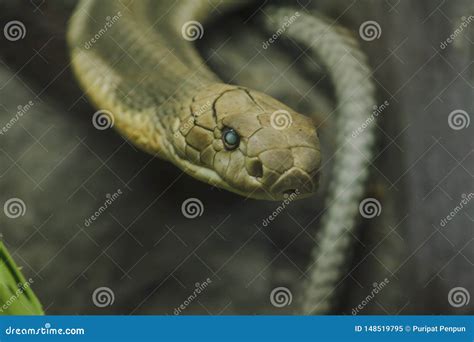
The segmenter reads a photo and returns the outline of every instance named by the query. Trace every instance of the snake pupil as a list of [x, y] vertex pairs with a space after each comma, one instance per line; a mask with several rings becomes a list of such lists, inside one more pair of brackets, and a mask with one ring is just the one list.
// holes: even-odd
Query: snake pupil
[[232, 150], [238, 147], [240, 140], [240, 138], [238, 134], [235, 130], [230, 128], [226, 128], [223, 133], [223, 139], [225, 147], [229, 150]]

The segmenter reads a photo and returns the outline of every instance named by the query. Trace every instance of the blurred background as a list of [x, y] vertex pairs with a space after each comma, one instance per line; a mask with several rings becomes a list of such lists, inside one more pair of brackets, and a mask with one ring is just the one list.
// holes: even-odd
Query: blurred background
[[[97, 130], [90, 121], [95, 110], [79, 88], [72, 73], [64, 33], [76, 0], [0, 0], [0, 207], [12, 199], [21, 200], [23, 214], [15, 218], [0, 210], [0, 228], [4, 242], [27, 278], [34, 279], [33, 288], [49, 314], [173, 314], [181, 306], [180, 314], [287, 314], [296, 310], [319, 227], [319, 215], [324, 208], [325, 186], [331, 175], [328, 163], [323, 172], [322, 189], [317, 197], [294, 202], [266, 227], [262, 222], [280, 203], [247, 199], [196, 181], [172, 165], [138, 150], [113, 130]], [[474, 215], [474, 163], [473, 144], [474, 123], [470, 123], [474, 110], [474, 3], [470, 0], [433, 1], [367, 0], [302, 0], [290, 2], [301, 12], [321, 13], [353, 31], [373, 68], [378, 104], [389, 103], [377, 119], [377, 144], [366, 194], [382, 203], [379, 217], [360, 220], [346, 276], [338, 285], [334, 313], [351, 315], [358, 306], [357, 314], [468, 314], [474, 312]], [[223, 80], [266, 91], [298, 111], [310, 115], [318, 114], [322, 118], [335, 107], [331, 82], [315, 60], [305, 54], [298, 63], [291, 63], [303, 50], [282, 38], [266, 50], [261, 45], [270, 35], [263, 30], [262, 20], [268, 0], [248, 10], [219, 17], [205, 27], [204, 38], [198, 41], [198, 49]], [[322, 129], [323, 159], [335, 149], [331, 137], [335, 127], [330, 117]], [[359, 38], [359, 28], [366, 21], [376, 21], [380, 27], [380, 38], [369, 41]], [[283, 308], [272, 305], [271, 294], [276, 287], [287, 287], [294, 300]], [[202, 204], [202, 216], [185, 218], [180, 205], [189, 198], [197, 198]], [[23, 32], [17, 40], [7, 36], [5, 27], [13, 21], [21, 22]], [[105, 289], [105, 302], [98, 302], [97, 293]], [[388, 283], [374, 295], [374, 284]], [[204, 289], [190, 301], [189, 296], [204, 285]]]

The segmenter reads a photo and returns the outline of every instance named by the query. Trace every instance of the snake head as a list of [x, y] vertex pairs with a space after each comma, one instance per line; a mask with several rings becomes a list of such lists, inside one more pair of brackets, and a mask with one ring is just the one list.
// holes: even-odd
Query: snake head
[[225, 85], [216, 85], [198, 93], [191, 106], [192, 115], [186, 120], [181, 120], [174, 133], [175, 143], [182, 159], [186, 159], [186, 171], [195, 177], [244, 196], [258, 199], [277, 200], [284, 199], [293, 194], [299, 198], [307, 197], [317, 190], [319, 181], [320, 147], [316, 129], [311, 119], [295, 112], [280, 102], [265, 94], [240, 87]]

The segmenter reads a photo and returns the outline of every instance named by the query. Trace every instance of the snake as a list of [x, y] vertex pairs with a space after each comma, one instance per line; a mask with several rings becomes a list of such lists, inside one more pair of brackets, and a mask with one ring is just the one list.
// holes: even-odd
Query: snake
[[[70, 20], [67, 36], [73, 71], [84, 92], [96, 108], [94, 126], [114, 127], [123, 137], [150, 154], [170, 162], [195, 179], [246, 197], [261, 200], [280, 201], [297, 192], [298, 199], [310, 197], [318, 191], [322, 166], [319, 132], [311, 117], [300, 113], [267, 94], [235, 84], [224, 83], [210, 68], [196, 48], [195, 41], [202, 38], [208, 23], [224, 14], [256, 3], [236, 0], [159, 0], [80, 0]], [[338, 149], [331, 158], [333, 164], [326, 204], [318, 237], [320, 242], [313, 252], [313, 261], [308, 269], [301, 312], [307, 314], [328, 313], [333, 304], [335, 290], [342, 277], [357, 217], [358, 202], [363, 194], [373, 143], [373, 123], [368, 123], [361, 134], [353, 135], [354, 130], [369, 118], [374, 104], [374, 88], [370, 80], [370, 70], [355, 38], [344, 29], [322, 17], [287, 6], [269, 6], [265, 11], [264, 25], [268, 31], [282, 33], [285, 38], [294, 40], [322, 62], [331, 76], [338, 101], [335, 136]], [[296, 14], [297, 19], [290, 25], [281, 24]]]
[[[69, 39], [74, 70], [84, 89], [98, 108], [113, 114], [114, 124], [120, 133], [141, 148], [171, 162], [197, 179], [245, 196], [258, 199], [280, 200], [296, 191], [303, 197], [314, 193], [318, 187], [320, 156], [320, 148], [316, 129], [309, 118], [296, 112], [270, 96], [241, 86], [225, 84], [207, 67], [189, 40], [193, 37], [182, 29], [193, 30], [192, 23], [203, 25], [212, 13], [213, 5], [223, 12], [243, 3], [239, 1], [224, 2], [220, 6], [218, 1], [134, 1], [127, 4], [122, 1], [88, 1], [81, 2], [70, 25]], [[97, 42], [86, 49], [83, 45], [97, 35]], [[113, 23], [113, 15], [118, 21]], [[199, 31], [201, 26], [193, 28]]]

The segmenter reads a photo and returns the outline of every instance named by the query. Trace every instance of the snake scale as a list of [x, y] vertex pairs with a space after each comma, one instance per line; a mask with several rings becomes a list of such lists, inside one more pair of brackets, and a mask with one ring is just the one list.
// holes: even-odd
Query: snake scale
[[[84, 91], [100, 111], [108, 114], [119, 132], [140, 148], [172, 163], [197, 179], [250, 198], [280, 201], [296, 191], [301, 199], [317, 192], [320, 177], [321, 155], [317, 130], [312, 120], [265, 94], [237, 85], [225, 84], [206, 65], [187, 35], [186, 26], [193, 23], [198, 32], [209, 19], [240, 7], [248, 5], [248, 1], [187, 0], [173, 1], [81, 0], [69, 24], [68, 37], [73, 68]], [[318, 246], [313, 253], [314, 259], [308, 271], [308, 281], [303, 292], [302, 313], [309, 314], [330, 312], [335, 290], [346, 266], [360, 199], [363, 194], [373, 142], [373, 125], [369, 125], [362, 134], [351, 136], [352, 132], [370, 116], [374, 102], [370, 71], [355, 39], [346, 32], [323, 18], [304, 13], [284, 31], [284, 38], [296, 40], [324, 64], [333, 81], [338, 103], [335, 135], [338, 146], [337, 152], [331, 157], [333, 164], [326, 210], [322, 218]], [[295, 9], [288, 7], [267, 7], [266, 26], [270, 33], [278, 30], [282, 22], [295, 13]]]

